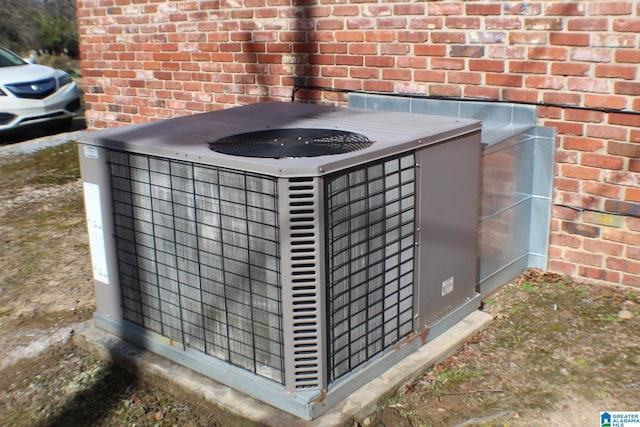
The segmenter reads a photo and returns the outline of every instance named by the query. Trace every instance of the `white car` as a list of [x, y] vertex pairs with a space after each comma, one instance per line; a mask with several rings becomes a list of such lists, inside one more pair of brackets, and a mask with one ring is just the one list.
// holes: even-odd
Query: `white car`
[[0, 131], [14, 129], [24, 126], [41, 126], [70, 127], [73, 117], [78, 114], [81, 106], [79, 92], [76, 84], [67, 72], [40, 65], [30, 64], [12, 52], [0, 46]]

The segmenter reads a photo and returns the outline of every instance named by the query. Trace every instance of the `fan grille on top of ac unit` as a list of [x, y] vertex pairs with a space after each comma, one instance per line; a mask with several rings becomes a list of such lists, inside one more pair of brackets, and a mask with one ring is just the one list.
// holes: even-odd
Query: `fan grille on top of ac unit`
[[243, 133], [224, 137], [208, 144], [213, 151], [225, 154], [248, 157], [275, 158], [279, 159], [301, 157], [312, 157], [348, 153], [369, 147], [373, 143], [366, 136], [349, 131], [328, 129], [302, 128], [293, 129], [274, 129]]

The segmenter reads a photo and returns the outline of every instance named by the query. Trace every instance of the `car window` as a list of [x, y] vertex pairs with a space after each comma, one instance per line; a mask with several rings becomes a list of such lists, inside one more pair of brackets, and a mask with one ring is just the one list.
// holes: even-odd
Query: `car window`
[[28, 64], [26, 62], [16, 55], [11, 52], [4, 49], [5, 48], [0, 48], [0, 67], [16, 66]]

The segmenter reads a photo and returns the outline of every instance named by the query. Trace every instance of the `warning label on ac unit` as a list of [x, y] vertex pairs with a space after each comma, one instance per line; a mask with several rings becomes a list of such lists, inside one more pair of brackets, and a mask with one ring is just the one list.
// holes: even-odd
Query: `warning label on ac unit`
[[452, 292], [454, 288], [454, 277], [452, 276], [442, 282], [442, 291], [441, 295], [444, 296]]
[[109, 284], [109, 282], [103, 224], [100, 195], [100, 188], [98, 184], [83, 182], [86, 215], [89, 238], [91, 258], [93, 269], [94, 280]]

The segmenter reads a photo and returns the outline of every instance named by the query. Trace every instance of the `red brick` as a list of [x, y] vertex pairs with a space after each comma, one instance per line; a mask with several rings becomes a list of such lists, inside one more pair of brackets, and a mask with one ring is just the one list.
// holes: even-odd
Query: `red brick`
[[568, 108], [570, 109], [565, 110], [565, 120], [574, 121], [600, 123], [604, 122], [605, 116], [603, 112], [588, 110], [574, 109]]
[[622, 284], [627, 286], [636, 287], [640, 287], [640, 275], [630, 275], [624, 274], [621, 281]]
[[578, 163], [578, 153], [573, 151], [562, 151], [556, 150], [556, 151], [553, 157], [555, 158], [557, 164], [565, 163], [574, 164], [574, 165]]
[[632, 14], [632, 3], [627, 1], [604, 1], [600, 2], [596, 2], [590, 3], [588, 8], [590, 15], [604, 15], [608, 16], [613, 15], [628, 15]]
[[412, 74], [411, 70], [403, 69], [384, 69], [382, 72], [382, 78], [385, 80], [401, 80], [406, 81], [411, 80]]
[[502, 31], [474, 31], [469, 33], [469, 42], [475, 44], [503, 44], [506, 39], [506, 32]]
[[623, 48], [633, 48], [636, 40], [636, 36], [631, 34], [592, 34], [591, 47], [601, 47], [612, 48], [616, 47]]
[[580, 151], [593, 152], [598, 151], [603, 149], [605, 143], [601, 139], [581, 137], [567, 136], [562, 136], [562, 147], [567, 150], [575, 150]]
[[640, 189], [636, 188], [626, 188], [625, 193], [624, 200], [634, 202], [640, 202]]
[[548, 267], [549, 271], [561, 274], [570, 275], [575, 275], [577, 271], [577, 267], [575, 264], [559, 260], [550, 259], [548, 262]]
[[640, 159], [640, 143], [629, 143], [623, 142], [609, 141], [607, 144], [607, 153], [613, 155], [627, 157], [631, 159]]
[[439, 96], [460, 97], [461, 95], [461, 90], [460, 86], [456, 85], [439, 85], [433, 84], [429, 86], [429, 95], [435, 96]]
[[387, 31], [381, 30], [374, 31], [365, 31], [365, 41], [370, 42], [394, 42], [396, 34], [394, 31], [386, 30]]
[[364, 42], [364, 33], [361, 31], [336, 31], [335, 34], [336, 41], [341, 42]]
[[377, 54], [378, 50], [378, 45], [374, 43], [350, 43], [348, 46], [348, 53], [352, 55], [372, 55]]
[[557, 132], [561, 134], [578, 135], [584, 135], [584, 125], [580, 123], [560, 121], [556, 122], [557, 121], [546, 121], [545, 126], [555, 127]]
[[523, 81], [523, 76], [515, 74], [501, 74], [487, 73], [485, 79], [486, 77], [486, 84], [493, 85], [501, 86], [518, 87], [522, 87]]
[[558, 107], [546, 106], [541, 106], [537, 108], [538, 116], [539, 118], [560, 119], [561, 119], [562, 115], [562, 109]]
[[464, 89], [464, 96], [469, 98], [492, 99], [499, 99], [500, 93], [498, 88], [493, 88], [482, 86], [466, 86]]
[[624, 165], [624, 161], [621, 157], [592, 153], [584, 153], [582, 156], [581, 163], [585, 166], [590, 166], [598, 168], [608, 169], [613, 170], [621, 170]]
[[608, 31], [608, 19], [604, 18], [572, 18], [568, 20], [568, 31]]
[[571, 250], [567, 250], [565, 253], [565, 260], [572, 261], [578, 264], [584, 265], [588, 265], [597, 267], [601, 266], [604, 259], [603, 255]]
[[465, 5], [465, 10], [467, 15], [479, 15], [483, 16], [496, 15], [500, 15], [501, 11], [501, 4], [484, 4], [472, 3]]
[[414, 70], [414, 79], [419, 82], [429, 82], [444, 83], [446, 78], [446, 73], [442, 71], [422, 70]]
[[613, 185], [604, 184], [600, 182], [582, 182], [582, 189], [585, 193], [603, 197], [612, 198], [619, 198], [621, 194], [621, 187]]
[[528, 59], [544, 60], [563, 61], [568, 58], [568, 52], [566, 48], [554, 47], [530, 47], [528, 53]]
[[324, 8], [320, 8], [316, 6], [307, 9], [316, 14], [317, 17], [319, 12], [323, 16], [331, 16], [329, 15], [338, 16], [356, 16], [359, 14], [359, 10], [358, 6], [354, 5], [335, 5], [331, 8], [328, 7]]
[[626, 249], [626, 254], [627, 258], [635, 259], [636, 260], [640, 260], [640, 247], [634, 246], [627, 246]]
[[370, 67], [393, 67], [395, 62], [393, 57], [387, 56], [366, 56], [365, 59], [365, 66]]
[[445, 27], [451, 29], [477, 29], [481, 28], [481, 22], [480, 18], [472, 17], [458, 17], [450, 16], [445, 18]]
[[640, 96], [640, 82], [624, 82], [620, 81], [615, 83], [615, 93], [618, 94], [623, 95]]
[[558, 33], [550, 33], [550, 43], [553, 45], [580, 46], [589, 46], [590, 42], [590, 38], [589, 34], [585, 33], [571, 33], [562, 32]]
[[380, 55], [397, 55], [399, 56], [408, 54], [411, 50], [410, 45], [402, 43], [395, 43], [391, 44], [384, 44], [380, 46]]
[[553, 218], [554, 217], [562, 220], [573, 221], [579, 218], [579, 211], [577, 210], [562, 206], [556, 206], [558, 205], [552, 207]]
[[622, 258], [608, 258], [606, 264], [607, 267], [614, 270], [621, 271], [634, 274], [640, 274], [640, 262]]
[[541, 18], [537, 17], [535, 18], [525, 18], [524, 23], [524, 28], [527, 30], [534, 30], [555, 31], [559, 31], [563, 30], [563, 18]]
[[526, 89], [503, 88], [501, 92], [502, 94], [502, 98], [507, 101], [514, 102], [534, 104], [539, 102], [539, 91], [530, 89]]
[[567, 81], [567, 86], [569, 90], [576, 91], [584, 92], [607, 93], [610, 91], [608, 81], [600, 79], [593, 79], [577, 77], [570, 77]]
[[596, 65], [595, 74], [596, 77], [607, 78], [619, 78], [629, 80], [634, 80], [637, 72], [636, 67], [631, 66], [617, 65], [609, 65], [600, 64]]
[[484, 21], [485, 28], [488, 30], [497, 29], [503, 30], [518, 29], [522, 28], [522, 23], [520, 18], [516, 17], [501, 17], [497, 18], [491, 17], [487, 17]]
[[609, 123], [612, 124], [640, 127], [640, 115], [636, 114], [614, 113], [609, 114]]
[[509, 44], [534, 44], [542, 45], [547, 44], [548, 40], [547, 32], [535, 32], [531, 31], [521, 32], [513, 32], [513, 31], [509, 33]]
[[406, 28], [407, 24], [406, 18], [391, 17], [387, 18], [378, 18], [377, 23], [378, 28], [383, 29], [402, 29]]
[[414, 46], [414, 54], [422, 56], [439, 56], [437, 57], [445, 56], [446, 52], [446, 46], [438, 45], [428, 45], [418, 45]]
[[554, 180], [554, 188], [565, 191], [574, 192], [578, 192], [580, 189], [580, 181], [575, 179], [561, 178], [556, 177]]
[[398, 42], [425, 43], [428, 39], [429, 33], [425, 31], [399, 31], [397, 34]]
[[447, 79], [448, 83], [467, 84], [475, 84], [473, 85], [481, 84], [482, 80], [482, 75], [478, 74], [479, 73], [467, 72], [453, 71], [447, 73]]
[[398, 57], [396, 60], [396, 66], [400, 68], [410, 68], [414, 69], [419, 70], [426, 68], [427, 64], [427, 59], [423, 57], [417, 57], [408, 55], [406, 56]]
[[422, 4], [401, 4], [393, 6], [393, 11], [395, 15], [423, 15], [425, 12], [425, 6]]
[[449, 44], [454, 43], [456, 44], [465, 43], [465, 32], [436, 32], [431, 34], [431, 39], [433, 43], [447, 43]]
[[578, 94], [562, 93], [555, 91], [553, 92], [545, 92], [543, 95], [543, 101], [548, 104], [568, 106], [571, 105], [577, 106], [581, 104], [581, 96]]
[[582, 180], [589, 180], [598, 181], [600, 178], [600, 170], [592, 167], [587, 167], [578, 165], [566, 164], [561, 164], [559, 167], [560, 172], [560, 176], [564, 177], [577, 179]]
[[430, 29], [432, 30], [437, 29], [441, 29], [443, 25], [442, 18], [430, 17], [428, 18], [412, 18], [409, 22], [409, 28], [416, 29]]
[[485, 59], [470, 59], [468, 63], [469, 69], [471, 71], [480, 71], [503, 72], [504, 70], [504, 61]]
[[585, 14], [584, 5], [582, 2], [565, 3], [566, 2], [553, 2], [545, 5], [543, 9], [544, 15], [551, 16], [555, 15], [560, 16], [581, 16]]
[[621, 96], [599, 95], [585, 94], [584, 105], [588, 107], [604, 108], [615, 109], [623, 109], [627, 107], [627, 99]]
[[528, 87], [540, 89], [554, 89], [558, 90], [564, 88], [564, 77], [537, 76], [533, 75], [525, 76], [525, 86]]
[[380, 70], [376, 68], [350, 68], [350, 77], [360, 79], [379, 79]]
[[578, 271], [578, 276], [593, 280], [603, 281], [611, 283], [619, 283], [620, 279], [620, 273], [612, 271], [597, 267], [583, 266], [579, 266]]
[[368, 80], [363, 83], [363, 87], [365, 91], [386, 92], [393, 92], [394, 86], [392, 82], [378, 81], [372, 81]]
[[550, 237], [550, 244], [555, 246], [566, 247], [577, 249], [582, 246], [582, 238], [574, 235], [566, 234], [561, 234], [553, 233]]
[[624, 49], [620, 49], [615, 51], [615, 60], [620, 63], [640, 63], [640, 49], [629, 49], [631, 50]]
[[491, 58], [498, 59], [524, 59], [526, 56], [527, 48], [524, 46], [489, 46], [488, 56]]
[[449, 53], [451, 57], [461, 57], [480, 58], [484, 56], [484, 46], [459, 45], [454, 45], [456, 46], [452, 46]]
[[596, 62], [612, 62], [612, 50], [610, 49], [585, 47], [579, 47], [571, 50], [571, 58], [573, 61]]
[[509, 71], [513, 73], [538, 74], [547, 74], [547, 63], [538, 61], [510, 61], [509, 66]]
[[575, 235], [582, 236], [590, 238], [595, 238], [599, 237], [600, 233], [600, 227], [589, 225], [571, 222], [563, 221], [561, 225], [561, 230], [571, 235]]
[[626, 225], [629, 230], [640, 232], [640, 218], [625, 217], [625, 221]]
[[502, 12], [506, 15], [541, 15], [541, 7], [540, 3], [536, 2], [502, 2], [504, 12]]
[[618, 18], [613, 20], [613, 30], [620, 32], [634, 32], [636, 33], [640, 32], [640, 18]]
[[463, 9], [463, 5], [459, 3], [451, 3], [440, 2], [436, 3], [427, 3], [427, 14], [439, 16], [444, 15], [462, 15], [464, 11]]
[[463, 70], [465, 64], [463, 59], [441, 58], [431, 58], [431, 68], [434, 69], [459, 70]]

